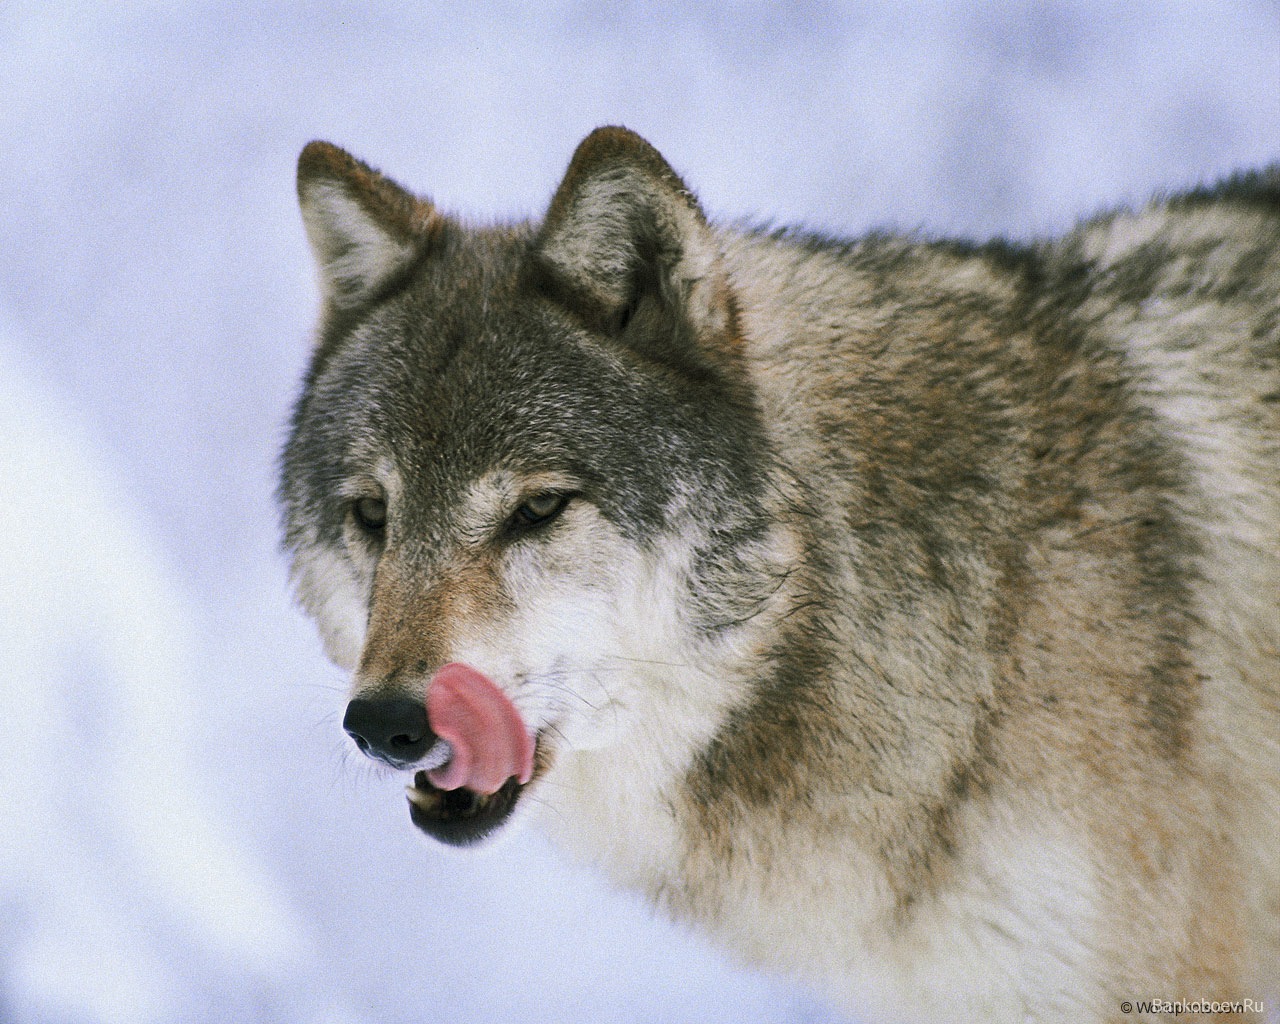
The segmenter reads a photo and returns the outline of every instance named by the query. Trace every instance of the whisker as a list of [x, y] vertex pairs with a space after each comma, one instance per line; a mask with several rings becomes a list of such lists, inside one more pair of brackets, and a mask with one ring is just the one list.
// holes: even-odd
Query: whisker
[[547, 732], [558, 736], [560, 740], [567, 742], [567, 738], [564, 733], [558, 725], [552, 723], [545, 727]]
[[313, 691], [319, 690], [328, 693], [334, 693], [341, 694], [346, 691], [347, 685], [345, 681], [336, 681], [310, 680], [312, 681], [301, 682], [296, 684], [297, 688], [302, 690]]
[[662, 660], [637, 658], [620, 655], [609, 655], [610, 660], [625, 662], [631, 664], [641, 664], [672, 668], [690, 668], [689, 664], [685, 662], [674, 662]]
[[[543, 797], [539, 796], [537, 791], [527, 794], [523, 799], [529, 803], [538, 805], [542, 810], [552, 812], [559, 818], [563, 820], [565, 817], [564, 811], [557, 807], [552, 803]], [[544, 786], [538, 789], [548, 788]]]

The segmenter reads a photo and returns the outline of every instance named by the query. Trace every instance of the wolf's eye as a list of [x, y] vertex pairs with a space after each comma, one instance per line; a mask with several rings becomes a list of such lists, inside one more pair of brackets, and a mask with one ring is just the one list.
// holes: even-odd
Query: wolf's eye
[[357, 525], [363, 530], [371, 534], [379, 534], [385, 529], [387, 512], [385, 499], [367, 495], [356, 500], [352, 506], [352, 515]]
[[511, 525], [518, 529], [526, 529], [543, 525], [557, 517], [567, 505], [571, 495], [563, 493], [547, 492], [532, 496], [518, 507], [511, 521]]

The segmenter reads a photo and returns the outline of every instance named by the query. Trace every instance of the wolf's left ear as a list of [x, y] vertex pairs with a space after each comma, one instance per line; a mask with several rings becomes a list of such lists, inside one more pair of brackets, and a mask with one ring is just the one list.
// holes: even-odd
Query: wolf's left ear
[[309, 142], [298, 157], [297, 189], [306, 232], [318, 265], [326, 301], [339, 308], [357, 305], [382, 283], [414, 258], [437, 216], [429, 202], [418, 198], [390, 179], [328, 142]]
[[635, 133], [619, 126], [596, 129], [580, 144], [553, 199], [535, 244], [536, 268], [546, 289], [596, 329], [622, 336], [634, 317], [659, 314], [666, 325], [638, 342], [658, 356], [697, 361], [733, 349], [734, 320], [733, 305], [715, 238], [695, 197], [657, 150]]

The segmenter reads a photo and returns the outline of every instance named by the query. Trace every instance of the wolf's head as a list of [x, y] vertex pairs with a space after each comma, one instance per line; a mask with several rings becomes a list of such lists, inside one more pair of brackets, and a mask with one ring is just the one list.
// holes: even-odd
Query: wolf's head
[[301, 602], [318, 622], [331, 658], [354, 673], [345, 726], [364, 752], [397, 768], [416, 770], [410, 794], [414, 822], [445, 842], [475, 842], [507, 819], [524, 788], [586, 751], [642, 749], [656, 772], [679, 771], [698, 731], [706, 736], [737, 696], [715, 682], [717, 663], [743, 648], [746, 627], [778, 588], [777, 540], [764, 511], [768, 454], [742, 351], [734, 298], [713, 232], [691, 193], [654, 148], [624, 128], [602, 128], [581, 143], [541, 224], [469, 229], [334, 146], [312, 142], [300, 155], [297, 184], [307, 233], [318, 262], [324, 305], [314, 356], [282, 459], [286, 541]]

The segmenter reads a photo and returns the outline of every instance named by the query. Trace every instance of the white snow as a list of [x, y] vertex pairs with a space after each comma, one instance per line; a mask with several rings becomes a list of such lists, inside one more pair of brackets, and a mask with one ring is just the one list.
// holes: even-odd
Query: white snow
[[758, 977], [570, 865], [533, 835], [477, 857], [452, 856], [410, 834], [400, 783], [349, 754], [339, 725], [346, 681], [323, 661], [314, 631], [291, 606], [275, 541], [274, 460], [307, 353], [316, 294], [294, 193], [293, 160], [311, 137], [337, 142], [450, 209], [486, 219], [538, 213], [579, 138], [598, 123], [623, 122], [647, 135], [689, 180], [714, 215], [796, 221], [839, 234], [883, 224], [976, 234], [1056, 231], [1102, 206], [1280, 158], [1280, 14], [1273, 3], [759, 3], [235, 4], [10, 0], [0, 7], [0, 709], [0, 1020], [31, 1023], [448, 1021], [822, 1022], [840, 1018], [786, 981]]

